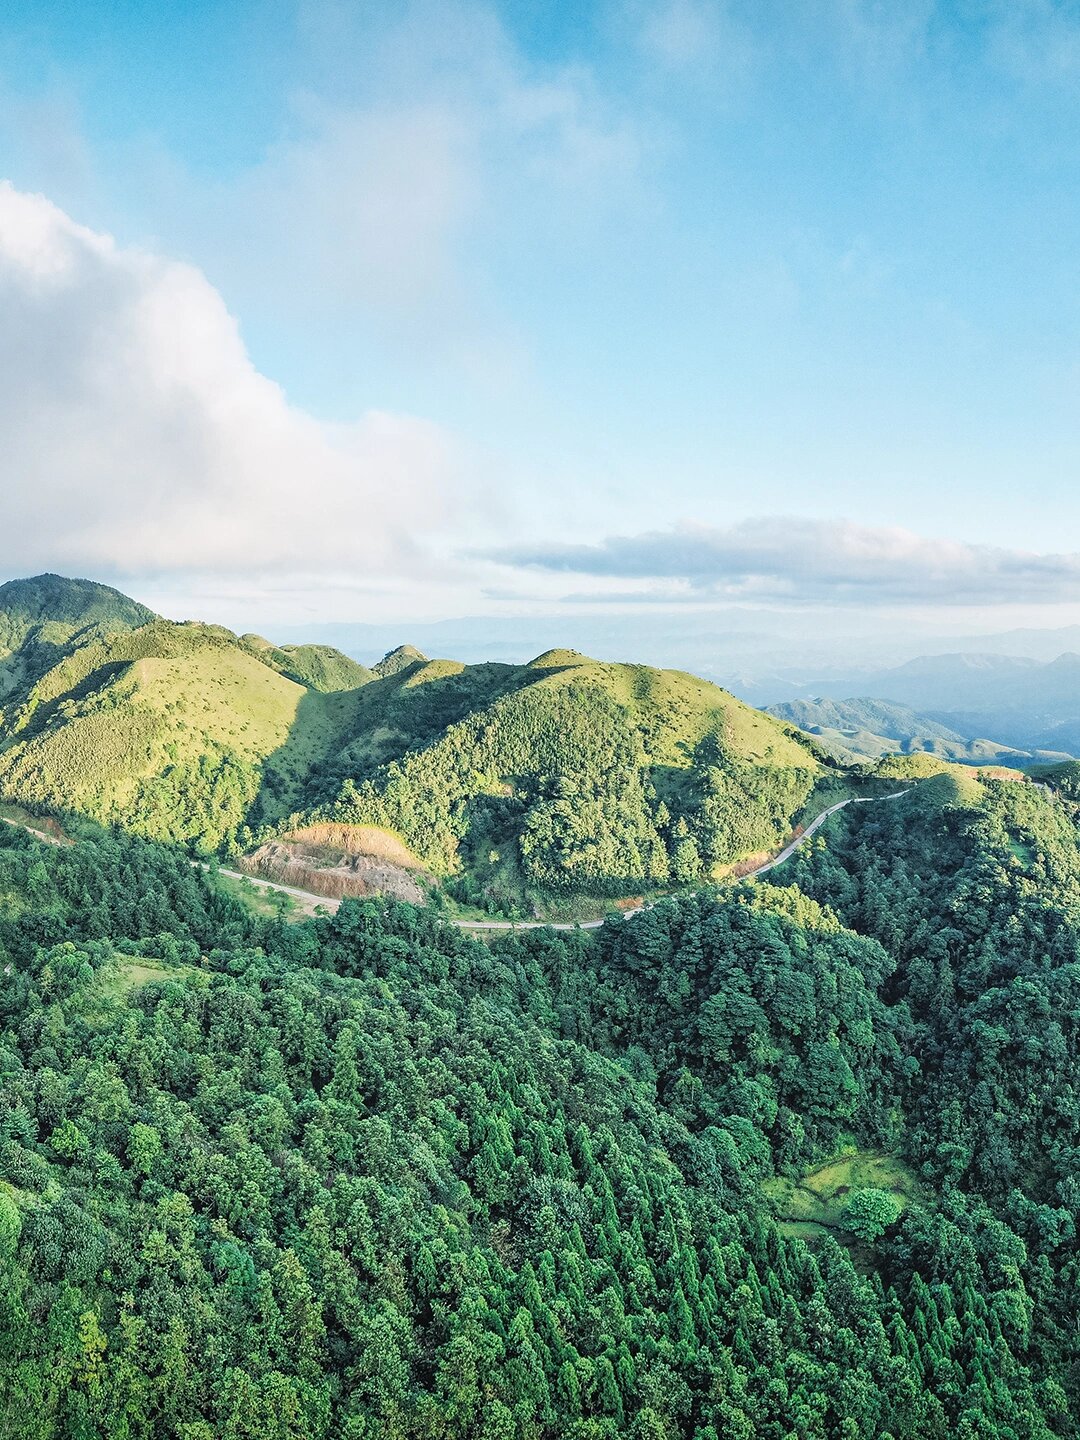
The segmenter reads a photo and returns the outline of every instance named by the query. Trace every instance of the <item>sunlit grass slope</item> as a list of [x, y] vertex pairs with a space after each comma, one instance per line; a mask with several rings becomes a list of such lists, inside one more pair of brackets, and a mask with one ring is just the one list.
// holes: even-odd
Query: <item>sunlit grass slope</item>
[[598, 662], [569, 651], [553, 651], [522, 667], [420, 660], [360, 692], [356, 714], [364, 727], [342, 758], [344, 779], [330, 813], [389, 828], [402, 835], [435, 874], [453, 878], [457, 896], [468, 903], [506, 905], [533, 892], [573, 891], [614, 896], [646, 888], [706, 879], [714, 867], [782, 839], [823, 770], [818, 754], [796, 732], [700, 679], [678, 672]]
[[49, 574], [27, 579], [14, 580], [0, 586], [0, 701], [31, 683], [57, 661], [77, 636], [83, 638], [141, 627], [156, 618], [153, 612], [112, 588], [91, 581], [67, 579]]
[[6, 795], [28, 803], [70, 809], [157, 839], [199, 842], [203, 848], [216, 848], [256, 811], [267, 819], [301, 805], [306, 773], [335, 741], [332, 697], [313, 692], [269, 667], [225, 633], [212, 627], [158, 623], [77, 649], [40, 680], [11, 719], [9, 732], [0, 745], [0, 787]]
[[0, 713], [0, 799], [92, 817], [154, 839], [192, 844], [204, 851], [250, 845], [315, 820], [374, 827], [393, 835], [463, 904], [516, 913], [572, 896], [616, 897], [706, 882], [740, 858], [782, 842], [823, 778], [835, 777], [812, 742], [788, 725], [743, 704], [718, 687], [685, 673], [595, 661], [570, 650], [552, 650], [526, 665], [464, 665], [401, 646], [371, 671], [326, 646], [285, 647], [209, 625], [143, 619], [106, 596], [102, 619], [57, 648], [49, 667], [10, 694]]

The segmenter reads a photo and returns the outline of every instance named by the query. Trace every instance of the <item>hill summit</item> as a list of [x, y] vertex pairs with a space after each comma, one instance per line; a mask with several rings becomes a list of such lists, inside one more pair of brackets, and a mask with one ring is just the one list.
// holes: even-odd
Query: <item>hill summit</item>
[[0, 702], [47, 671], [75, 640], [135, 629], [158, 619], [154, 612], [111, 587], [91, 581], [45, 574], [34, 577], [12, 580], [0, 586]]
[[409, 644], [391, 651], [372, 671], [326, 646], [279, 646], [253, 633], [240, 638], [220, 626], [165, 621], [110, 588], [48, 576], [0, 588], [9, 605], [7, 683], [0, 719], [0, 797], [44, 810], [83, 815], [152, 838], [242, 856], [273, 843], [281, 863], [291, 863], [287, 848], [332, 835], [331, 869], [364, 853], [382, 864], [389, 855], [460, 903], [506, 913], [534, 912], [578, 895], [611, 898], [706, 880], [785, 837], [826, 772], [820, 751], [794, 728], [749, 707], [714, 685], [682, 672], [598, 662], [569, 649], [548, 650], [526, 665], [431, 660]]
[[379, 678], [388, 678], [416, 664], [426, 663], [428, 657], [413, 645], [403, 644], [388, 652], [373, 668], [373, 673]]

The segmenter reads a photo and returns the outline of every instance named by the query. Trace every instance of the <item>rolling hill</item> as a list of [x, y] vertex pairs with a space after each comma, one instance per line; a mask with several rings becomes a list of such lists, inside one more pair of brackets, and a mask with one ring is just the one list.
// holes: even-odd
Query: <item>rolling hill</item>
[[117, 631], [134, 629], [157, 619], [153, 612], [108, 586], [85, 580], [70, 580], [47, 573], [38, 577], [10, 581], [0, 586], [0, 702], [46, 672], [75, 640], [83, 640]]
[[[163, 621], [114, 592], [48, 577], [24, 583], [23, 630], [10, 624], [9, 675], [14, 678], [0, 718], [0, 796], [27, 806], [87, 816], [143, 836], [236, 856], [275, 844], [280, 864], [282, 847], [325, 844], [327, 867], [375, 848], [374, 859], [429, 878], [461, 903], [512, 912], [576, 896], [615, 897], [704, 879], [784, 838], [829, 770], [821, 751], [792, 727], [752, 709], [717, 687], [681, 672], [596, 662], [573, 651], [548, 651], [526, 665], [464, 664], [400, 646], [371, 671], [326, 646], [287, 646], [209, 625]], [[41, 650], [42, 626], [55, 637]]]
[[845, 677], [816, 680], [808, 687], [816, 697], [845, 698], [855, 694], [880, 696], [928, 716], [967, 737], [991, 735], [1004, 744], [1028, 750], [1048, 750], [1067, 753], [1080, 752], [1080, 655], [1066, 651], [1047, 663], [1021, 656], [963, 653], [922, 656], [894, 668]]
[[984, 738], [968, 738], [937, 720], [896, 702], [871, 698], [833, 699], [817, 698], [782, 703], [768, 707], [769, 713], [801, 729], [843, 763], [857, 763], [867, 759], [876, 760], [888, 754], [925, 752], [948, 760], [977, 765], [1022, 765], [1042, 756]]
[[214, 627], [154, 620], [146, 626], [77, 644], [26, 691], [18, 705], [10, 702], [0, 737], [0, 793], [26, 804], [75, 812], [149, 838], [192, 844], [205, 853], [216, 850], [256, 813], [261, 821], [303, 804], [306, 773], [341, 737], [335, 727], [342, 710], [334, 696], [307, 687], [280, 673], [228, 633]]
[[342, 821], [380, 826], [403, 838], [432, 874], [451, 881], [455, 897], [469, 903], [511, 905], [523, 895], [579, 893], [615, 896], [670, 882], [699, 878], [782, 839], [825, 770], [817, 752], [795, 732], [703, 680], [677, 672], [593, 661], [572, 651], [550, 651], [523, 666], [419, 660], [365, 687], [356, 698], [359, 733], [328, 772], [337, 792], [323, 792], [324, 813]]

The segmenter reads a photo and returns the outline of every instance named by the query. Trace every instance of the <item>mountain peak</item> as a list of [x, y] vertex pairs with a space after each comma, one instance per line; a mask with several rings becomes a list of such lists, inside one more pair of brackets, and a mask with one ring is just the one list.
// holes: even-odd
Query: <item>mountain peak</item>
[[97, 624], [119, 628], [136, 628], [158, 618], [155, 613], [114, 588], [92, 581], [46, 573], [36, 576], [11, 580], [0, 586], [0, 613], [28, 625], [51, 621], [63, 624], [81, 626]]
[[410, 644], [403, 644], [388, 652], [373, 668], [373, 673], [379, 678], [386, 678], [397, 674], [415, 664], [427, 662], [428, 657], [421, 651]]
[[594, 663], [587, 656], [576, 650], [568, 648], [553, 648], [539, 655], [529, 662], [526, 668], [533, 669], [546, 669]]

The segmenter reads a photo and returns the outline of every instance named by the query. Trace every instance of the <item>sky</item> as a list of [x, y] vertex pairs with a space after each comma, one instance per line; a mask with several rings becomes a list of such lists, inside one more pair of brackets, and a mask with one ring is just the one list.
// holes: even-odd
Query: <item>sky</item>
[[55, 570], [112, 581], [170, 615], [195, 615], [236, 626], [582, 613], [703, 616], [735, 606], [804, 624], [974, 630], [1080, 622], [1080, 5], [1064, 0], [590, 0], [467, 1], [224, 0], [167, 7], [129, 0], [11, 0], [0, 28], [0, 576]]

